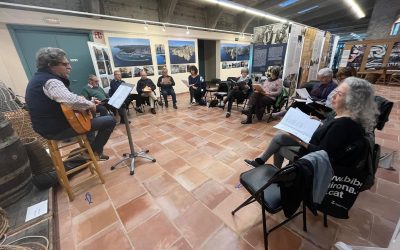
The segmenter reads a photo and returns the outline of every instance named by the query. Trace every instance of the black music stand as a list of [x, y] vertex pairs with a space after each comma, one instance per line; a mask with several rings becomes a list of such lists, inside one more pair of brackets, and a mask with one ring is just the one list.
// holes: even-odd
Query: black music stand
[[[134, 152], [134, 148], [131, 135], [130, 128], [128, 120], [126, 108], [123, 110], [123, 114], [125, 123], [125, 127], [127, 132], [130, 149], [130, 153], [124, 153], [122, 157], [125, 157], [110, 167], [113, 171], [116, 167], [118, 165], [129, 159], [131, 160], [130, 167], [130, 175], [134, 175], [135, 159], [137, 157], [139, 157], [151, 160], [152, 162], [156, 162], [156, 159], [148, 155], [149, 150], [135, 151]], [[135, 85], [126, 83], [122, 83], [113, 95], [108, 102], [108, 104], [118, 109], [121, 107], [127, 97], [131, 92]]]

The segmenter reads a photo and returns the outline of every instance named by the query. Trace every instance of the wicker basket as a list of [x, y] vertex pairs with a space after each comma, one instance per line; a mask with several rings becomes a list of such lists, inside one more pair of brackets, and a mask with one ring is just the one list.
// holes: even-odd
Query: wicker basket
[[21, 140], [28, 138], [33, 138], [31, 137], [37, 138], [38, 141], [40, 145], [41, 145], [45, 148], [47, 148], [47, 141], [32, 129], [32, 125], [28, 111], [27, 111], [23, 109], [17, 109], [19, 110], [5, 112], [3, 113], [5, 117], [9, 120], [14, 130], [19, 136]]

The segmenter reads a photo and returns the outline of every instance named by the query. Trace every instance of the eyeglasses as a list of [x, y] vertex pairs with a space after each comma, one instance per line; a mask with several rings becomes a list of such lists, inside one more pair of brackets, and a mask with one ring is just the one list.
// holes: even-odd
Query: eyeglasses
[[59, 66], [60, 64], [66, 67], [71, 64], [68, 62], [58, 62]]
[[335, 96], [336, 94], [341, 97], [345, 96], [346, 93], [343, 92], [336, 89], [334, 91]]

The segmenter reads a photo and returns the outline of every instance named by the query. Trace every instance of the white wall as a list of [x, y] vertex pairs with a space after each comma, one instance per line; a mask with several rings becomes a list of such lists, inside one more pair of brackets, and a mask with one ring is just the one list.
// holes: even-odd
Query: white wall
[[[168, 27], [165, 33], [161, 31], [160, 26], [153, 26], [149, 25], [149, 29], [146, 31], [143, 24], [139, 24], [124, 22], [71, 16], [30, 11], [0, 8], [0, 80], [5, 81], [7, 85], [13, 88], [17, 94], [24, 95], [26, 86], [28, 80], [8, 30], [5, 24], [16, 24], [38, 26], [43, 26], [55, 28], [66, 28], [86, 30], [90, 31], [95, 30], [103, 31], [106, 36], [147, 38], [151, 40], [151, 45], [161, 42], [167, 45], [167, 40], [190, 39], [221, 40], [232, 43], [239, 36], [231, 34], [194, 30], [190, 30], [190, 35], [186, 34], [186, 29], [174, 28]], [[177, 83], [176, 92], [188, 91], [186, 87], [182, 86], [181, 79], [186, 79], [188, 74], [173, 74]], [[218, 60], [219, 48], [217, 44], [217, 77], [223, 79], [227, 77], [226, 73], [219, 76], [220, 60]], [[44, 21], [45, 18], [56, 18], [60, 20], [60, 24], [49, 24]], [[228, 76], [240, 74], [240, 69], [235, 69], [235, 72], [228, 73]], [[152, 59], [156, 62], [155, 53]], [[245, 38], [245, 42], [249, 43], [249, 39]], [[169, 63], [169, 58], [167, 54], [167, 63]], [[152, 80], [156, 80], [156, 75]], [[133, 77], [132, 82], [136, 81]]]

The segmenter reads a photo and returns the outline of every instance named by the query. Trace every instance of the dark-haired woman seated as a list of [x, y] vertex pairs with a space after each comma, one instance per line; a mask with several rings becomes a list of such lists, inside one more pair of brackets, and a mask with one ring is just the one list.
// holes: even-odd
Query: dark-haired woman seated
[[291, 146], [301, 146], [299, 156], [312, 152], [324, 149], [327, 153], [331, 162], [337, 164], [345, 166], [350, 166], [357, 159], [342, 157], [344, 148], [363, 137], [367, 133], [372, 132], [376, 123], [376, 116], [378, 112], [374, 98], [374, 92], [370, 83], [362, 79], [352, 77], [348, 77], [335, 91], [332, 101], [332, 107], [336, 113], [335, 117], [323, 123], [314, 133], [309, 143], [306, 143], [294, 136], [286, 133], [280, 133], [275, 136], [265, 151], [260, 154], [255, 160], [245, 160], [246, 163], [255, 167], [262, 165], [272, 156], [274, 156], [274, 165], [280, 168], [284, 162], [284, 157], [278, 153], [282, 147]]
[[189, 67], [190, 73], [188, 80], [190, 95], [190, 103], [192, 103], [193, 98], [195, 99], [196, 103], [203, 106], [207, 104], [206, 103], [203, 99], [206, 90], [206, 86], [203, 77], [202, 77], [198, 74], [198, 70], [196, 66], [193, 65]]

